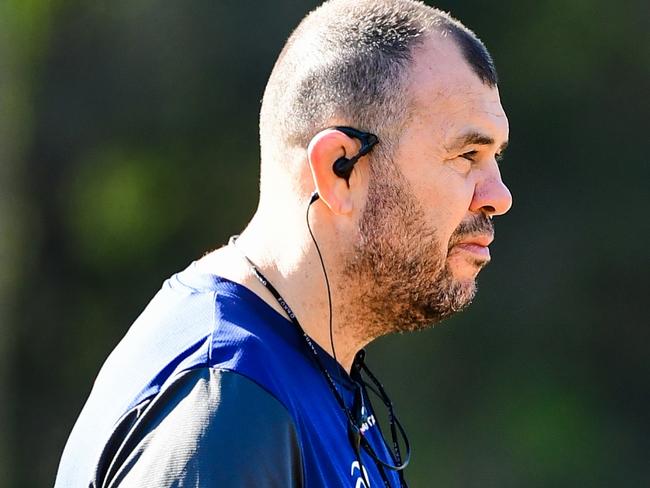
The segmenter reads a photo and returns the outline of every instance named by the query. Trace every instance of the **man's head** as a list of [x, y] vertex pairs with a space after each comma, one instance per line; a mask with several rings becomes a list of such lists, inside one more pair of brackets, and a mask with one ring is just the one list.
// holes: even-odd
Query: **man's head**
[[[412, 0], [332, 0], [307, 16], [292, 35], [277, 61], [265, 93], [260, 120], [262, 156], [261, 205], [272, 200], [280, 188], [302, 206], [315, 184], [329, 212], [321, 219], [338, 247], [341, 276], [337, 292], [359, 304], [348, 317], [369, 324], [358, 334], [360, 339], [370, 339], [394, 330], [412, 330], [434, 323], [467, 305], [475, 293], [475, 277], [489, 259], [487, 247], [493, 236], [491, 217], [508, 211], [511, 196], [502, 182], [496, 160], [507, 142], [508, 124], [498, 96], [496, 73], [488, 52], [474, 34], [448, 15]], [[376, 134], [380, 142], [368, 156], [359, 160], [348, 182], [332, 174], [331, 165], [340, 156], [352, 157], [359, 148], [358, 141], [328, 127], [346, 125]]]
[[410, 113], [409, 74], [415, 48], [423, 43], [425, 38], [435, 33], [453, 40], [477, 76], [489, 86], [497, 86], [497, 75], [491, 57], [480, 40], [462, 24], [445, 13], [414, 0], [330, 0], [305, 17], [289, 38], [277, 60], [265, 90], [260, 115], [260, 137], [262, 160], [262, 193], [266, 180], [273, 181], [274, 177], [263, 173], [276, 171], [276, 164], [288, 166], [289, 160], [300, 159], [313, 136], [336, 120], [345, 121], [347, 125], [379, 134], [383, 144], [373, 152], [389, 156], [398, 140]]

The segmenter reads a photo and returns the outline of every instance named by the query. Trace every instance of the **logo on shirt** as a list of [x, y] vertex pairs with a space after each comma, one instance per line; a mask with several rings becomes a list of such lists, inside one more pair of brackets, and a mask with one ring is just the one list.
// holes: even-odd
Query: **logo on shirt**
[[376, 420], [373, 414], [367, 417], [367, 411], [365, 407], [362, 407], [361, 411], [361, 415], [362, 423], [360, 429], [361, 433], [365, 433], [368, 429], [376, 425]]
[[[361, 466], [360, 465], [359, 461], [354, 461], [351, 465], [351, 476], [353, 477], [357, 476], [356, 482], [355, 484], [355, 488], [370, 488], [369, 481], [368, 475], [365, 467]], [[368, 484], [367, 485], [366, 480], [368, 480]]]

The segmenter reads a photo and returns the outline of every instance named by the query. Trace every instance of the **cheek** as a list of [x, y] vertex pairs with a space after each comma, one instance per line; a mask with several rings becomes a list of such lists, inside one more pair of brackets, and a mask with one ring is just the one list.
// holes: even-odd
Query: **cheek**
[[435, 228], [442, 243], [446, 246], [451, 235], [468, 214], [474, 191], [473, 183], [455, 173], [440, 171], [435, 177], [420, 180], [417, 185], [417, 191], [429, 224]]

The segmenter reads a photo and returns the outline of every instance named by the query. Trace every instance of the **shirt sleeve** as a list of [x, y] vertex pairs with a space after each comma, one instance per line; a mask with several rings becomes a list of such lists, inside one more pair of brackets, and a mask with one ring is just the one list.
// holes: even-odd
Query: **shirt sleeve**
[[228, 488], [232, 487], [297, 488], [303, 486], [302, 464], [299, 445], [294, 424], [286, 408], [272, 395], [248, 378], [237, 373], [206, 368], [201, 368], [186, 372], [147, 405], [113, 456], [102, 480], [96, 486], [111, 488], [154, 488], [175, 487]]

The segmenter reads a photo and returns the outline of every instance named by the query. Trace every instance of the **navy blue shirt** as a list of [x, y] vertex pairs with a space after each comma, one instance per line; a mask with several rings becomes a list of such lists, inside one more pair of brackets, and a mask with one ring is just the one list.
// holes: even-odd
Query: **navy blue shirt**
[[[365, 468], [371, 488], [385, 486], [377, 466], [363, 449], [359, 459], [348, 438], [348, 422], [298, 329], [248, 288], [204, 271], [198, 261], [166, 282], [103, 365], [87, 401], [66, 444], [58, 470], [56, 487], [179, 486], [224, 487], [367, 487], [361, 473]], [[349, 409], [354, 409], [355, 393], [361, 387], [326, 352], [315, 344], [323, 365], [327, 368]], [[391, 461], [368, 399], [362, 388], [367, 420], [361, 428], [380, 458]], [[384, 472], [392, 488], [401, 486], [395, 472]]]

